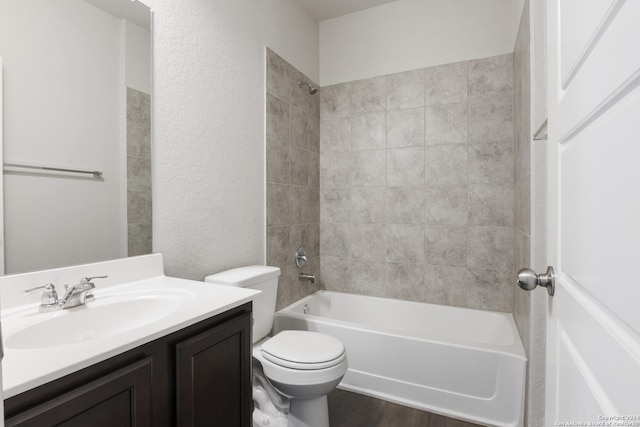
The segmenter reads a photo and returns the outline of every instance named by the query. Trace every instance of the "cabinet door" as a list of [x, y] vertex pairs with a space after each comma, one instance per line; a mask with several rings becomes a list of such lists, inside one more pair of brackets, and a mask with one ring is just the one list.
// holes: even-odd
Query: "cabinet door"
[[152, 367], [151, 358], [148, 357], [104, 376], [87, 384], [12, 417], [6, 420], [6, 426], [25, 426], [102, 427], [124, 427], [129, 426], [144, 427], [151, 426], [151, 389]]
[[177, 425], [181, 427], [220, 426], [225, 427], [234, 426], [250, 426], [252, 405], [250, 368], [251, 364], [251, 313], [246, 313], [184, 341], [176, 345]]

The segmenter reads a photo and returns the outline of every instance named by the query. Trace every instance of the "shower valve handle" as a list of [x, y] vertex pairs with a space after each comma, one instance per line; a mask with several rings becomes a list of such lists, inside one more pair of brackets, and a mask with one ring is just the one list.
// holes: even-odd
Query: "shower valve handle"
[[296, 251], [295, 256], [295, 263], [298, 269], [302, 269], [307, 263], [308, 262], [307, 257], [305, 252], [305, 248], [302, 246]]

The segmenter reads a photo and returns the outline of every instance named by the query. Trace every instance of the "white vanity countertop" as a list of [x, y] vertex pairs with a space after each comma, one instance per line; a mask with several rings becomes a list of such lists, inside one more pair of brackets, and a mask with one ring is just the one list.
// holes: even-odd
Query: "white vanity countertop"
[[[79, 307], [47, 313], [37, 313], [39, 302], [18, 306], [14, 304], [6, 305], [7, 296], [3, 290], [2, 329], [5, 355], [2, 361], [2, 379], [5, 399], [64, 376], [184, 328], [253, 300], [259, 295], [259, 291], [242, 288], [214, 285], [196, 281], [156, 275], [138, 280], [101, 287], [101, 282], [96, 280], [95, 301], [88, 303], [87, 307]], [[95, 336], [74, 338], [69, 342], [58, 343], [47, 335], [41, 346], [37, 339], [17, 341], [13, 335], [34, 325], [53, 320], [55, 324], [65, 325], [66, 330], [57, 330], [55, 336], [65, 337], [65, 334], [79, 334], [84, 325], [78, 324], [75, 332], [75, 323], [66, 321], [73, 318], [74, 310], [95, 310], [96, 307], [106, 307], [114, 320], [126, 325], [123, 332], [108, 333], [104, 336]], [[124, 321], [109, 307], [110, 303], [123, 301], [135, 313], [135, 302], [143, 300], [142, 304], [162, 300], [160, 306], [170, 307], [162, 315], [147, 323], [143, 315], [133, 319], [134, 325]], [[90, 265], [91, 274], [111, 273], [108, 263]], [[10, 285], [20, 284], [22, 288], [28, 281], [14, 280]], [[166, 291], [169, 303], [158, 296]], [[0, 282], [0, 286], [7, 287], [7, 281], [3, 278]], [[81, 277], [77, 273], [72, 270], [70, 277]], [[151, 255], [159, 258], [161, 264], [161, 255]], [[12, 276], [21, 280], [25, 277]], [[178, 302], [172, 300], [176, 295]]]

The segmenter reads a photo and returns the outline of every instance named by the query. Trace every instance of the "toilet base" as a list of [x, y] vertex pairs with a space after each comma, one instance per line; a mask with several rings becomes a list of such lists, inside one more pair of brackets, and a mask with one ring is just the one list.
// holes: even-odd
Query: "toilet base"
[[290, 427], [329, 427], [329, 423], [327, 395], [322, 396], [310, 399], [302, 399], [294, 398], [290, 401], [289, 424]]

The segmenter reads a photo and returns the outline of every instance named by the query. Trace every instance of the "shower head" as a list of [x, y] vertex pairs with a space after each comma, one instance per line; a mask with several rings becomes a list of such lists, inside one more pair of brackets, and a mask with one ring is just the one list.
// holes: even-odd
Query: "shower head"
[[312, 95], [316, 94], [318, 92], [318, 88], [311, 84], [303, 81], [302, 80], [298, 80], [298, 87], [302, 88], [303, 86], [307, 86], [309, 90], [309, 93]]

